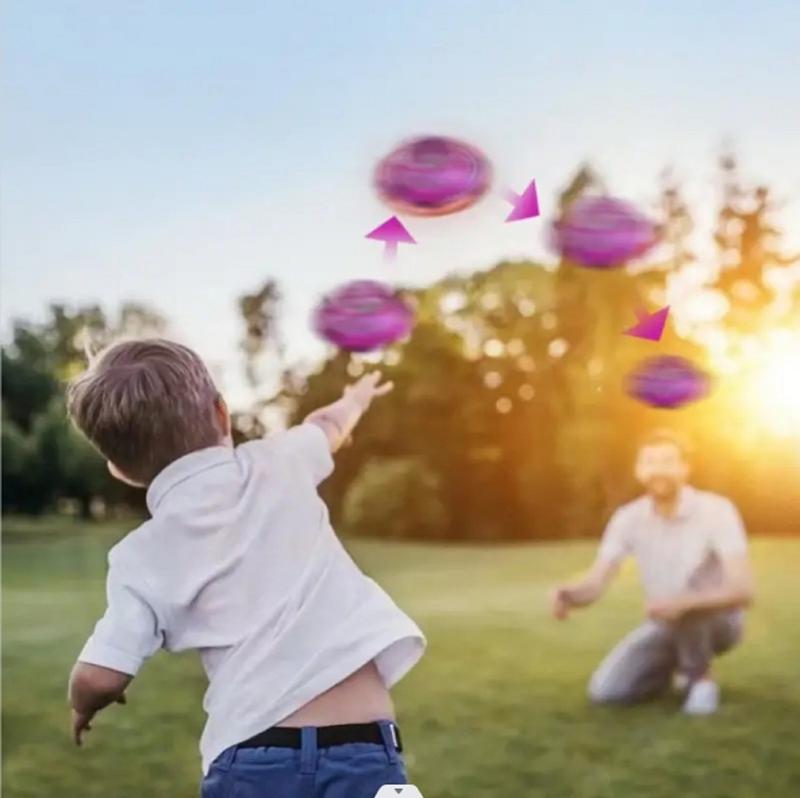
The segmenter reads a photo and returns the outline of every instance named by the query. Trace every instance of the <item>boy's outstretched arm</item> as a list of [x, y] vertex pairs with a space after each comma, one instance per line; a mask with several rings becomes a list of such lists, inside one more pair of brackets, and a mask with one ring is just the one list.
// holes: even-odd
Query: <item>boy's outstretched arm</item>
[[347, 440], [358, 422], [374, 398], [385, 395], [393, 389], [393, 382], [379, 384], [382, 376], [378, 370], [362, 377], [354, 383], [346, 387], [341, 398], [330, 405], [317, 409], [304, 419], [304, 423], [312, 423], [318, 425], [325, 432], [333, 452], [337, 451]]
[[83, 732], [91, 730], [90, 722], [96, 713], [112, 703], [126, 704], [124, 692], [133, 677], [128, 674], [103, 667], [78, 661], [74, 667], [70, 676], [68, 696], [72, 711], [72, 733], [75, 744], [81, 746]]

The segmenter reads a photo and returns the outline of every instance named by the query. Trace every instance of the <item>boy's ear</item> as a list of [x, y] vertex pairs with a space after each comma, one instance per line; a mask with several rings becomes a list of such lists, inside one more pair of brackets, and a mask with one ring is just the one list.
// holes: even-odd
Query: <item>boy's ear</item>
[[224, 436], [226, 440], [232, 440], [232, 427], [230, 415], [226, 402], [222, 396], [218, 395], [215, 401], [214, 405], [216, 417]]
[[145, 487], [145, 485], [135, 481], [128, 477], [120, 470], [116, 466], [113, 462], [107, 460], [107, 467], [112, 477], [128, 485], [139, 488]]

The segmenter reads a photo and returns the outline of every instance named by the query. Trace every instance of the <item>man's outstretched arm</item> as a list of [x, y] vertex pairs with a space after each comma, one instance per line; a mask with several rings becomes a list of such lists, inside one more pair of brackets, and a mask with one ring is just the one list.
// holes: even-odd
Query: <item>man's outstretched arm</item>
[[580, 579], [560, 585], [553, 590], [550, 597], [552, 614], [559, 620], [566, 618], [572, 608], [578, 608], [591, 605], [603, 595], [617, 574], [621, 563], [630, 552], [628, 537], [628, 515], [625, 508], [620, 508], [612, 515], [605, 529], [595, 561], [589, 571]]
[[571, 609], [589, 606], [600, 598], [606, 591], [618, 572], [620, 563], [614, 561], [598, 558], [588, 572], [578, 580], [558, 586], [552, 591], [550, 599], [552, 615], [561, 621], [567, 617]]

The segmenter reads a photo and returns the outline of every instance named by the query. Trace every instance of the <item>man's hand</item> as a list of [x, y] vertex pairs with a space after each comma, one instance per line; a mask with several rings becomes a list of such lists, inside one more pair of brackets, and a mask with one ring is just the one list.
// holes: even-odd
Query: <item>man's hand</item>
[[687, 591], [670, 599], [648, 602], [646, 610], [649, 617], [659, 620], [673, 622], [678, 620], [689, 612], [739, 608], [748, 606], [753, 601], [753, 579], [751, 567], [746, 555], [728, 556], [722, 560], [723, 570], [723, 583], [717, 587], [704, 590]]
[[572, 607], [569, 591], [567, 588], [557, 587], [550, 592], [550, 607], [553, 617], [558, 620], [566, 620]]
[[375, 371], [365, 375], [351, 385], [345, 387], [344, 392], [344, 397], [355, 401], [363, 411], [366, 411], [374, 398], [388, 394], [394, 387], [392, 381], [379, 385], [382, 375], [380, 371]]
[[578, 580], [558, 586], [550, 593], [550, 607], [552, 615], [558, 620], [565, 620], [573, 609], [589, 606], [602, 596], [618, 571], [619, 563], [602, 559], [597, 559], [588, 572]]
[[650, 618], [667, 622], [673, 622], [679, 620], [689, 609], [688, 605], [682, 598], [678, 598], [655, 600], [648, 601], [646, 607], [646, 613]]

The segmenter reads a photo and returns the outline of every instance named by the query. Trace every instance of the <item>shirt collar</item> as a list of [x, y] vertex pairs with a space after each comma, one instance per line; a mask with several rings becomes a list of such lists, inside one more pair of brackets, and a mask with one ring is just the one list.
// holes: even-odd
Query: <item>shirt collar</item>
[[[681, 488], [676, 507], [676, 511], [673, 520], [685, 520], [689, 518], [695, 505], [695, 501], [697, 492], [693, 487], [686, 485]], [[656, 515], [655, 506], [651, 498], [648, 502], [649, 509], [651, 514]]]
[[160, 472], [156, 476], [147, 488], [146, 497], [146, 504], [151, 515], [169, 492], [180, 483], [208, 469], [234, 461], [234, 448], [227, 446], [215, 446], [192, 452], [172, 462]]
[[695, 506], [697, 491], [689, 485], [682, 487], [676, 510], [676, 518], [686, 519], [691, 515]]

